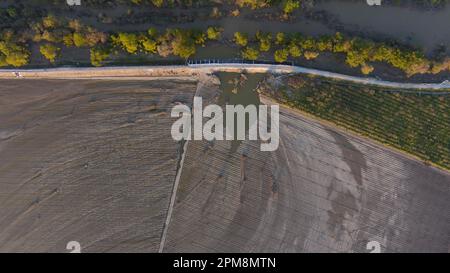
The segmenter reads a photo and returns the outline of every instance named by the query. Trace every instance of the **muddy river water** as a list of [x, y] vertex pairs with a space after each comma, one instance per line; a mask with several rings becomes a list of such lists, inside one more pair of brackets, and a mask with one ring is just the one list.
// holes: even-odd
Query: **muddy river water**
[[426, 52], [433, 50], [435, 46], [440, 44], [448, 46], [450, 43], [450, 4], [439, 10], [434, 10], [424, 11], [412, 8], [398, 7], [383, 5], [377, 7], [369, 6], [362, 1], [358, 2], [336, 1], [326, 1], [316, 6], [316, 8], [326, 11], [336, 16], [346, 29], [353, 29], [368, 33], [371, 32], [384, 35], [401, 41], [419, 45], [424, 48]]
[[[352, 1], [331, 1], [323, 1], [316, 4], [312, 9], [312, 14], [322, 14], [323, 19], [311, 19], [315, 16], [306, 18], [300, 10], [296, 12], [296, 17], [288, 21], [277, 21], [259, 18], [255, 20], [249, 11], [243, 11], [239, 17], [226, 16], [220, 19], [197, 20], [189, 23], [177, 24], [178, 27], [193, 27], [203, 28], [208, 25], [219, 25], [223, 27], [225, 37], [232, 37], [235, 31], [245, 32], [251, 35], [259, 30], [273, 32], [300, 32], [306, 35], [316, 36], [334, 33], [340, 31], [362, 35], [374, 39], [392, 39], [402, 43], [421, 48], [428, 54], [441, 45], [446, 46], [450, 45], [450, 5], [436, 10], [424, 10], [416, 8], [398, 7], [389, 5], [369, 6], [363, 1], [358, 2]], [[228, 57], [230, 52], [218, 53]]]

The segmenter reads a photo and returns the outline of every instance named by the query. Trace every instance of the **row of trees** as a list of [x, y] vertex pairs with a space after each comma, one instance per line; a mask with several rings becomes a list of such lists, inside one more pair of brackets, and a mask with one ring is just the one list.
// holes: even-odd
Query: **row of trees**
[[450, 70], [450, 59], [448, 58], [442, 62], [434, 62], [427, 59], [421, 52], [396, 46], [391, 46], [385, 43], [379, 43], [359, 38], [348, 38], [337, 32], [334, 36], [323, 36], [317, 39], [297, 33], [291, 34], [280, 32], [273, 37], [271, 33], [266, 33], [258, 31], [252, 39], [246, 33], [236, 32], [234, 35], [234, 42], [241, 47], [241, 54], [244, 59], [255, 60], [259, 57], [261, 52], [267, 52], [274, 46], [273, 55], [274, 60], [281, 63], [287, 61], [289, 57], [296, 58], [303, 57], [308, 60], [316, 59], [321, 52], [342, 53], [346, 56], [345, 61], [351, 67], [359, 67], [364, 75], [372, 72], [375, 68], [369, 63], [378, 62], [383, 62], [388, 64], [403, 71], [409, 76], [421, 73], [438, 73], [446, 70]]
[[10, 66], [19, 67], [28, 64], [31, 54], [26, 45], [13, 31], [9, 30], [5, 30], [1, 32], [0, 47], [0, 66]]
[[106, 44], [108, 40], [108, 36], [106, 33], [98, 31], [91, 27], [86, 27], [78, 20], [71, 20], [67, 23], [52, 15], [48, 15], [38, 22], [31, 24], [32, 34], [31, 40], [36, 43], [40, 43], [40, 53], [53, 64], [60, 55], [61, 49], [58, 45], [64, 44], [67, 47], [94, 47], [100, 44]]
[[161, 0], [130, 0], [133, 4], [137, 4], [137, 5], [150, 3], [157, 7], [162, 7], [163, 5], [172, 4], [173, 4], [174, 1], [173, 0], [169, 1]]
[[[38, 44], [40, 53], [53, 64], [61, 54], [61, 47], [81, 47], [90, 48], [91, 60], [92, 65], [99, 66], [112, 54], [122, 51], [131, 54], [157, 54], [163, 57], [173, 55], [184, 58], [194, 55], [198, 46], [204, 46], [208, 40], [221, 40], [222, 28], [210, 27], [205, 31], [190, 29], [167, 29], [160, 33], [154, 28], [150, 28], [147, 32], [120, 32], [112, 34], [105, 33], [84, 25], [78, 20], [65, 21], [50, 15], [30, 25], [31, 31], [16, 33], [10, 30], [2, 31], [0, 39], [0, 66], [13, 66], [18, 67], [28, 64], [31, 55], [27, 43], [31, 41]], [[317, 38], [306, 36], [299, 33], [286, 33], [280, 32], [275, 34], [259, 31], [253, 36], [238, 31], [234, 35], [233, 40], [241, 49], [241, 54], [244, 59], [257, 60], [261, 54], [271, 52], [274, 60], [281, 63], [289, 59], [302, 57], [308, 60], [316, 59], [322, 52], [340, 53], [345, 55], [345, 61], [350, 67], [360, 68], [363, 74], [370, 74], [374, 69], [372, 62], [384, 62], [404, 71], [408, 76], [420, 73], [438, 73], [442, 71], [450, 70], [450, 57], [439, 63], [426, 59], [421, 52], [358, 38], [350, 38], [338, 33], [332, 36], [324, 36]]]
[[199, 30], [185, 29], [166, 29], [164, 33], [159, 34], [155, 28], [151, 28], [145, 33], [134, 33], [120, 32], [111, 36], [111, 43], [107, 46], [98, 46], [90, 49], [92, 65], [99, 66], [117, 49], [121, 49], [127, 53], [132, 54], [157, 54], [162, 57], [167, 57], [173, 55], [183, 58], [187, 58], [195, 54], [197, 46], [205, 46], [206, 40], [218, 40], [221, 36], [222, 29], [215, 27], [210, 27], [204, 32]]
[[[111, 44], [112, 48], [121, 48], [126, 52], [132, 54], [142, 53], [151, 54], [158, 54], [159, 56], [166, 57], [173, 55], [183, 58], [187, 58], [190, 56], [195, 54], [197, 46], [205, 46], [206, 40], [218, 40], [221, 36], [222, 29], [215, 27], [207, 27], [209, 28], [205, 31], [190, 29], [182, 29], [178, 28], [172, 29], [166, 29], [164, 33], [159, 34], [155, 28], [151, 28], [145, 33], [132, 33], [120, 32], [117, 34], [111, 36]], [[107, 51], [103, 50], [101, 52], [105, 53]], [[100, 52], [98, 50], [93, 52]]]
[[73, 46], [80, 47], [88, 46], [92, 47], [98, 44], [104, 44], [108, 39], [108, 35], [93, 28], [88, 26], [84, 26], [80, 21], [75, 19], [67, 22], [61, 20], [50, 14], [49, 16], [45, 17], [41, 21], [31, 24], [32, 35], [31, 40], [34, 42], [40, 42], [44, 41], [52, 43], [62, 43], [69, 48]]
[[[247, 7], [252, 9], [256, 9], [265, 8], [272, 6], [277, 5], [281, 2], [280, 5], [285, 15], [291, 14], [294, 10], [299, 9], [301, 4], [301, 0], [286, 0], [280, 1], [268, 0], [237, 0], [233, 1], [229, 1], [229, 3], [234, 4], [241, 8]], [[194, 2], [201, 2], [205, 3], [206, 1], [191, 0], [185, 1], [163, 0], [129, 0], [132, 4], [139, 5], [152, 5], [156, 7], [173, 7], [177, 3], [187, 6], [192, 6]], [[217, 2], [212, 1], [209, 4]]]
[[149, 54], [158, 54], [163, 57], [171, 55], [187, 58], [196, 53], [196, 46], [205, 46], [206, 40], [217, 40], [221, 38], [222, 28], [210, 27], [205, 31], [189, 29], [168, 29], [160, 34], [154, 27], [143, 33], [135, 33], [121, 32], [114, 34], [103, 33], [89, 26], [85, 26], [78, 20], [71, 20], [67, 22], [54, 16], [50, 15], [37, 22], [30, 24], [30, 30], [16, 35], [12, 30], [4, 30], [0, 36], [0, 66], [12, 66], [19, 67], [28, 64], [31, 54], [26, 43], [31, 42], [38, 44], [40, 53], [53, 64], [60, 55], [62, 46], [68, 47], [90, 48], [90, 55], [92, 65], [99, 66], [113, 53], [117, 53], [122, 50], [130, 54], [144, 53]]

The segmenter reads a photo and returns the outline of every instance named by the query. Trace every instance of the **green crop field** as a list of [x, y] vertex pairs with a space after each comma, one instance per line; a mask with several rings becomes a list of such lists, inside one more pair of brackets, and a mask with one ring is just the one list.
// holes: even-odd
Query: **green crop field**
[[288, 105], [326, 120], [388, 145], [405, 151], [425, 161], [450, 170], [450, 93], [441, 93], [430, 91], [396, 90], [377, 87], [356, 85], [338, 81], [331, 81], [315, 77], [313, 78], [301, 75], [285, 77], [280, 85], [276, 88], [277, 92], [270, 91], [275, 98]]

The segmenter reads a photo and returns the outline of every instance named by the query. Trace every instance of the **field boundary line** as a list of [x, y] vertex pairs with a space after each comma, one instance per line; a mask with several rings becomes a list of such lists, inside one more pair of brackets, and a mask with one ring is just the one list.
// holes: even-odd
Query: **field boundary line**
[[40, 69], [0, 69], [0, 78], [16, 78], [20, 79], [33, 78], [57, 78], [72, 79], [85, 78], [122, 77], [146, 77], [185, 76], [194, 76], [200, 72], [212, 73], [213, 72], [241, 72], [245, 71], [249, 73], [301, 74], [305, 74], [323, 77], [338, 80], [348, 81], [361, 84], [404, 89], [419, 89], [448, 90], [450, 93], [450, 81], [447, 80], [441, 83], [407, 83], [387, 81], [375, 78], [353, 76], [310, 68], [287, 64], [283, 64], [253, 63], [224, 62], [227, 60], [214, 60], [207, 62], [189, 61], [184, 65], [134, 66], [101, 67], [97, 68], [89, 67], [84, 68], [76, 67], [71, 67]]
[[382, 148], [400, 156], [406, 157], [411, 160], [426, 166], [431, 167], [438, 171], [447, 175], [450, 173], [450, 169], [444, 167], [434, 163], [430, 161], [426, 161], [415, 155], [406, 151], [389, 144], [381, 142], [375, 139], [369, 137], [349, 128], [346, 128], [338, 125], [331, 121], [317, 116], [300, 109], [295, 108], [287, 104], [270, 97], [264, 94], [259, 94], [262, 103], [267, 104], [275, 103], [288, 110], [292, 113], [297, 114], [308, 120], [333, 129], [342, 133], [360, 140]]
[[171, 197], [165, 223], [164, 226], [159, 248], [158, 253], [162, 253], [163, 252], [166, 240], [168, 229], [170, 222], [176, 197], [177, 190], [178, 188], [181, 175], [184, 163], [185, 156], [187, 152], [188, 144], [188, 140], [184, 142], [182, 153], [179, 166], [177, 173], [172, 191]]

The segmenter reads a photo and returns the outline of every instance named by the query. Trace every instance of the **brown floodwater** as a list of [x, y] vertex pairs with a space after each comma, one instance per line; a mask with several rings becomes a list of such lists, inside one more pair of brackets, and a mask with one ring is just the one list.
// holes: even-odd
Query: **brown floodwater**
[[450, 4], [438, 10], [420, 10], [415, 8], [397, 7], [385, 5], [377, 6], [369, 6], [363, 1], [358, 2], [338, 1], [334, 0], [320, 3], [316, 5], [315, 9], [323, 10], [335, 16], [343, 25], [346, 30], [356, 30], [368, 33], [374, 36], [378, 34], [410, 44], [419, 46], [423, 48], [425, 52], [431, 52], [436, 46], [441, 44], [446, 46], [450, 45]]

